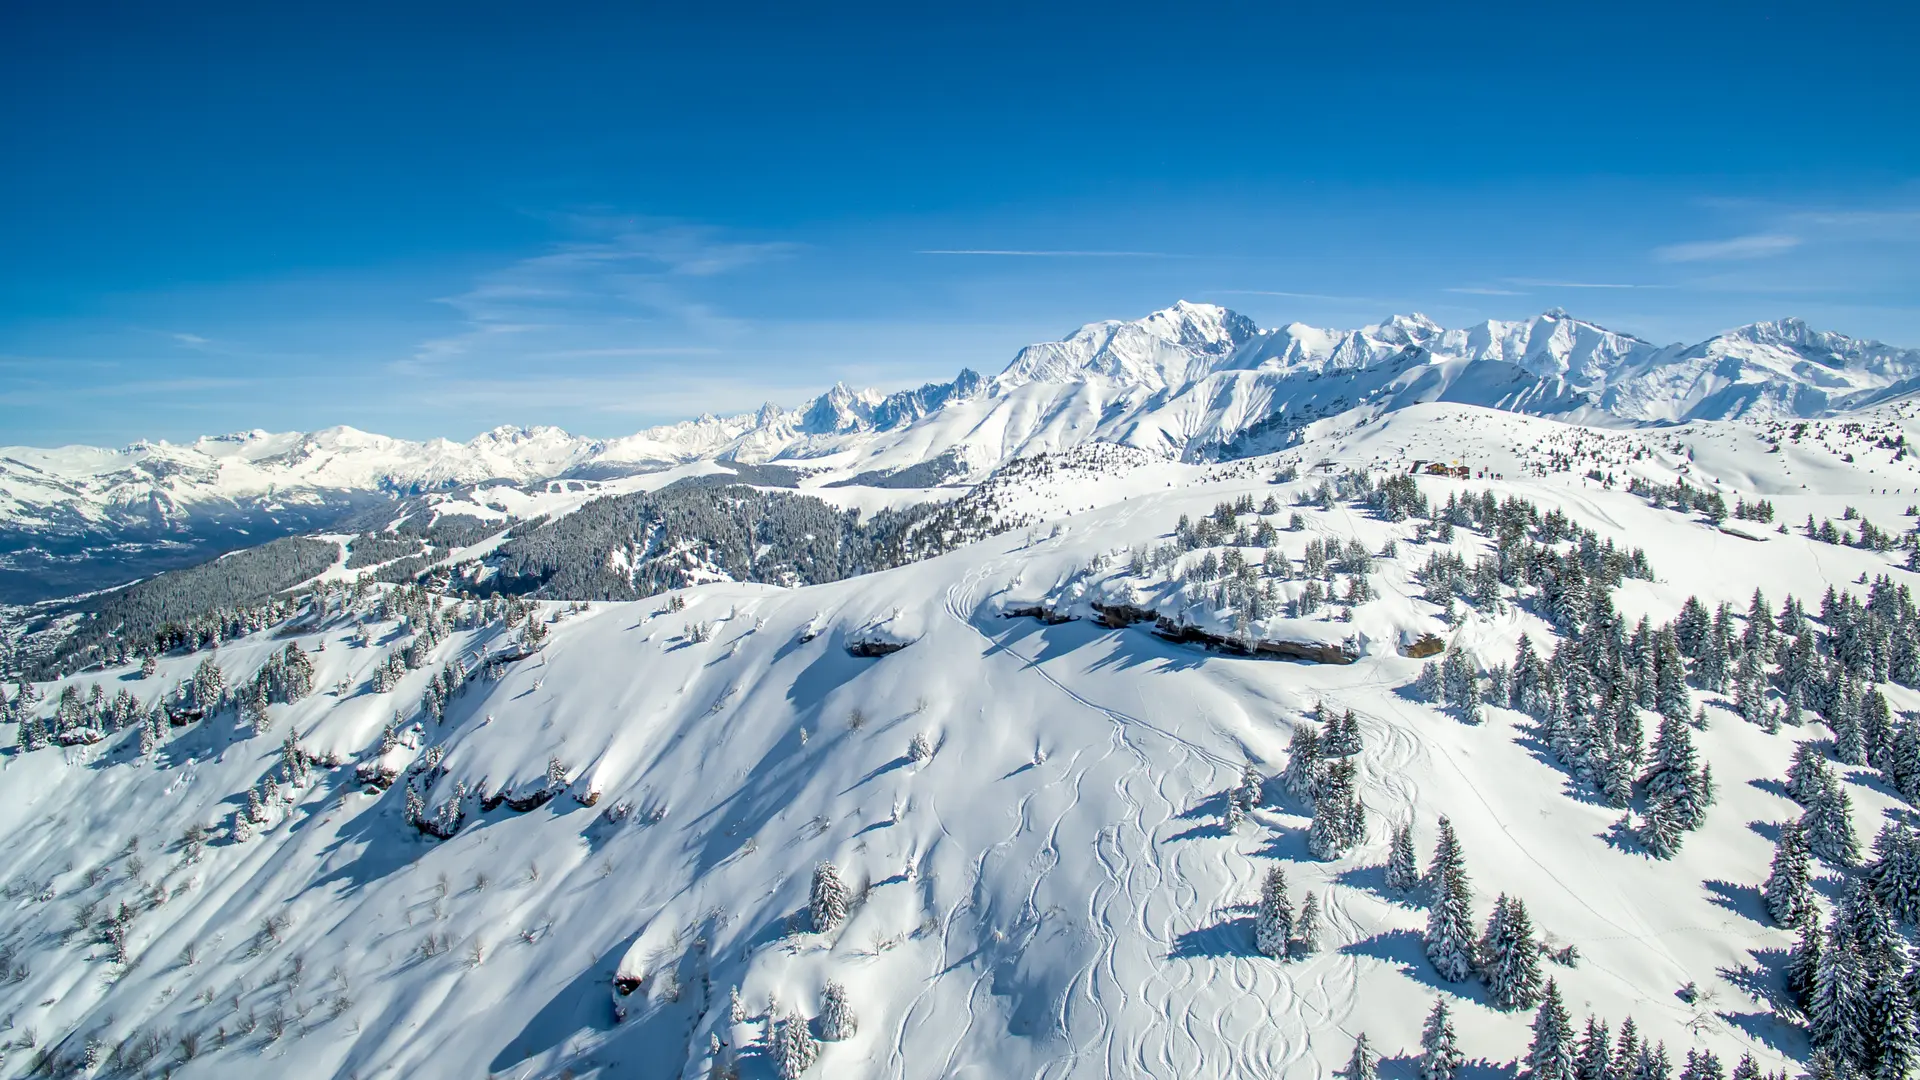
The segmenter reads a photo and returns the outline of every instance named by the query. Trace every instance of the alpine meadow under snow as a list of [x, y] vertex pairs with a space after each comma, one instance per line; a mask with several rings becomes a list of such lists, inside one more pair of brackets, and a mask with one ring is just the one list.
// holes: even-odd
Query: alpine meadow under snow
[[353, 1077], [1371, 1077], [1677, 1080], [1919, 1073], [1920, 657], [1917, 353], [1778, 321], [1663, 348], [1556, 313], [1452, 331], [1414, 315], [1349, 332], [1259, 327], [1226, 309], [1186, 304], [1022, 350], [1005, 371], [887, 396], [838, 388], [806, 405], [592, 441], [545, 428], [418, 445], [342, 429], [125, 448], [0, 451], [0, 496], [12, 572], [106, 585], [103, 551], [196, 555], [280, 535], [204, 564], [67, 600], [15, 584], [0, 730], [0, 1076]]

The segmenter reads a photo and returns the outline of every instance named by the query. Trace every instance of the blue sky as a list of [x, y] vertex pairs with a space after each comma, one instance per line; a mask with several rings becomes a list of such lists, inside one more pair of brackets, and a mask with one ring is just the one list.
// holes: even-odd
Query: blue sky
[[553, 424], [605, 436], [691, 415], [795, 402], [835, 381], [890, 388], [1003, 365], [1017, 347], [1101, 318], [1134, 317], [1182, 298], [1234, 306], [1258, 321], [1350, 326], [1417, 309], [1451, 326], [1556, 307], [1664, 343], [1788, 313], [1842, 331], [1920, 347], [1920, 75], [1904, 51], [1918, 26], [1896, 4], [1525, 7], [1388, 5], [1049, 6], [975, 4], [892, 9], [551, 4], [8, 5], [0, 32], [0, 442], [43, 445], [347, 424], [398, 435], [467, 437], [494, 424]]

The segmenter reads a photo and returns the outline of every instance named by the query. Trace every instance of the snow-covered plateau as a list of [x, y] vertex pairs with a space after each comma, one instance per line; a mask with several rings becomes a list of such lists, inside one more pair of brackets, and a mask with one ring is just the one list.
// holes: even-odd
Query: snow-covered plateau
[[[7, 612], [0, 746], [0, 1077], [591, 1078], [1533, 1077], [1542, 1080], [1700, 1080], [1920, 1075], [1920, 973], [1908, 943], [1920, 914], [1920, 612], [1910, 590], [1920, 562], [1920, 407], [1907, 395], [1920, 355], [1779, 322], [1663, 349], [1556, 314], [1450, 332], [1414, 316], [1349, 333], [1257, 327], [1225, 309], [1185, 304], [1023, 350], [1003, 373], [890, 396], [837, 389], [805, 406], [591, 442], [548, 428], [419, 445], [350, 431], [0, 454], [11, 527], [112, 532], [112, 515], [272, 504], [290, 536], [109, 593]], [[287, 507], [354, 502], [317, 526]]]

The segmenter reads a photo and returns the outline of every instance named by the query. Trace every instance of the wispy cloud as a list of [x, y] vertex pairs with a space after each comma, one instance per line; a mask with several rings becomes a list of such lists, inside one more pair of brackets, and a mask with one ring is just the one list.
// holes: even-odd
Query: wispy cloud
[[662, 346], [658, 347], [620, 347], [563, 349], [531, 354], [531, 358], [546, 359], [585, 359], [658, 356], [709, 355], [720, 353], [718, 348], [699, 346]]
[[1668, 285], [1643, 283], [1591, 282], [1521, 278], [1510, 278], [1505, 280], [1510, 284], [1542, 288], [1600, 289], [1605, 290], [1662, 290], [1672, 288]]
[[198, 348], [206, 346], [211, 343], [209, 338], [196, 334], [184, 332], [173, 332], [169, 336], [178, 343], [190, 347]]
[[1278, 290], [1241, 289], [1217, 289], [1208, 291], [1214, 295], [1244, 295], [1263, 296], [1345, 303], [1361, 303], [1377, 304], [1389, 302], [1377, 297], [1340, 295]]
[[1797, 211], [1788, 215], [1788, 220], [1818, 226], [1859, 227], [1877, 228], [1920, 225], [1920, 209], [1901, 209], [1852, 210], [1811, 210]]
[[1654, 256], [1662, 262], [1687, 262], [1713, 260], [1746, 260], [1773, 257], [1798, 247], [1802, 241], [1798, 236], [1781, 233], [1761, 233], [1710, 241], [1699, 241], [1668, 245], [1655, 249]]
[[1449, 293], [1490, 296], [1518, 296], [1529, 295], [1525, 291], [1492, 287], [1470, 286], [1444, 288], [1442, 291]]
[[920, 255], [1029, 257], [1056, 258], [1141, 258], [1188, 259], [1202, 257], [1194, 254], [1124, 250], [1032, 250], [1010, 249], [925, 249], [914, 252]]
[[618, 216], [572, 214], [552, 219], [579, 235], [482, 276], [464, 291], [439, 300], [460, 314], [464, 325], [458, 332], [422, 341], [409, 355], [388, 365], [396, 373], [420, 376], [437, 373], [453, 361], [600, 360], [691, 354], [711, 347], [684, 340], [722, 338], [739, 334], [747, 325], [702, 295], [705, 280], [792, 255], [801, 247], [787, 242], [749, 242], [729, 238], [710, 228]]
[[767, 401], [792, 405], [826, 389], [816, 378], [789, 380], [684, 372], [610, 377], [506, 377], [463, 380], [449, 386], [439, 400], [449, 405], [483, 409], [566, 411], [624, 417], [623, 425], [636, 418], [645, 423], [668, 423], [705, 414], [736, 415]]

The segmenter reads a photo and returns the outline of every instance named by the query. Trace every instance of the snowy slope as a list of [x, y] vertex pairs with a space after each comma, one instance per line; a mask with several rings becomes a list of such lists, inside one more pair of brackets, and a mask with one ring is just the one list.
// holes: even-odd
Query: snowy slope
[[[742, 1077], [768, 1078], [769, 1003], [815, 1015], [826, 980], [844, 983], [861, 1024], [808, 1074], [889, 1077], [1328, 1076], [1363, 1030], [1391, 1054], [1412, 1046], [1432, 998], [1450, 996], [1468, 1055], [1507, 1062], [1525, 1050], [1530, 1015], [1494, 1011], [1474, 984], [1439, 985], [1420, 950], [1425, 913], [1386, 892], [1379, 871], [1394, 824], [1413, 822], [1424, 857], [1441, 814], [1460, 829], [1483, 920], [1497, 892], [1523, 897], [1552, 944], [1578, 946], [1577, 966], [1548, 965], [1575, 1014], [1634, 1020], [1681, 1055], [1695, 1045], [1780, 1068], [1806, 1044], [1756, 1000], [1791, 937], [1767, 922], [1752, 889], [1766, 875], [1774, 824], [1799, 813], [1773, 783], [1814, 726], [1768, 734], [1710, 703], [1711, 728], [1698, 734], [1722, 797], [1677, 860], [1656, 861], [1614, 836], [1616, 817], [1543, 755], [1521, 715], [1496, 708], [1476, 727], [1407, 693], [1420, 664], [1397, 651], [1412, 632], [1441, 634], [1486, 664], [1508, 659], [1522, 630], [1546, 643], [1552, 630], [1526, 605], [1445, 626], [1413, 574], [1440, 545], [1349, 505], [1296, 507], [1334, 463], [1402, 472], [1417, 459], [1460, 460], [1501, 479], [1418, 479], [1425, 493], [1518, 495], [1650, 556], [1656, 580], [1627, 582], [1615, 598], [1623, 615], [1670, 618], [1689, 594], [1743, 608], [1757, 581], [1776, 602], [1895, 570], [1895, 555], [1770, 533], [1755, 542], [1605, 485], [1606, 469], [1775, 498], [1785, 522], [1853, 507], [1898, 528], [1916, 480], [1884, 495], [1839, 422], [1775, 456], [1753, 450], [1764, 429], [1714, 423], [1623, 433], [1439, 402], [1406, 408], [1375, 424], [1341, 413], [1282, 455], [1207, 465], [1116, 453], [1104, 472], [1030, 470], [1001, 482], [1007, 511], [1039, 522], [917, 565], [803, 590], [727, 583], [576, 614], [553, 604], [545, 649], [454, 697], [443, 724], [413, 715], [429, 674], [446, 661], [507, 646], [501, 629], [457, 631], [387, 694], [366, 682], [406, 630], [343, 616], [164, 660], [151, 680], [122, 669], [76, 677], [154, 699], [211, 654], [236, 683], [294, 639], [316, 659], [318, 689], [249, 738], [228, 714], [174, 731], [157, 758], [140, 761], [130, 732], [97, 747], [7, 752], [0, 788], [4, 897], [0, 1015], [65, 1054], [154, 1033], [165, 1057], [195, 1056], [177, 1076], [708, 1076], [710, 1035], [739, 1051]], [[1356, 663], [1315, 665], [1230, 656], [1091, 621], [1090, 599], [1158, 588], [1127, 581], [1127, 555], [1166, 542], [1176, 523], [1244, 495], [1303, 516], [1275, 545], [1297, 561], [1309, 541], [1357, 539], [1374, 552], [1376, 600], [1267, 627], [1354, 643]], [[1293, 729], [1318, 700], [1360, 717], [1367, 839], [1333, 862], [1307, 856], [1305, 807], [1274, 784], [1241, 832], [1223, 829], [1224, 795], [1247, 761], [1278, 774]], [[428, 839], [403, 821], [405, 781], [381, 793], [354, 782], [355, 764], [418, 762], [431, 746], [445, 755], [424, 796], [430, 808], [464, 788], [533, 795], [558, 763], [568, 793], [525, 812], [477, 807], [450, 840]], [[1326, 906], [1321, 950], [1285, 965], [1252, 952], [1251, 906], [1271, 865]], [[290, 733], [325, 765], [259, 835], [237, 844], [225, 830]], [[806, 929], [807, 879], [829, 859], [862, 896], [845, 926], [825, 935]], [[131, 966], [68, 927], [129, 902]], [[1850, 787], [1864, 837], [1898, 801], [1859, 771]], [[420, 728], [381, 758], [381, 731], [397, 714]], [[215, 831], [192, 860], [180, 839], [196, 823]], [[1472, 559], [1488, 542], [1465, 529], [1448, 546]], [[1038, 606], [1077, 619], [1055, 624], [1007, 613]], [[33, 1053], [14, 1049], [0, 1075], [25, 1076]], [[876, 659], [851, 655], [858, 642], [906, 646]], [[1911, 691], [1887, 688], [1897, 709], [1920, 706]]]

